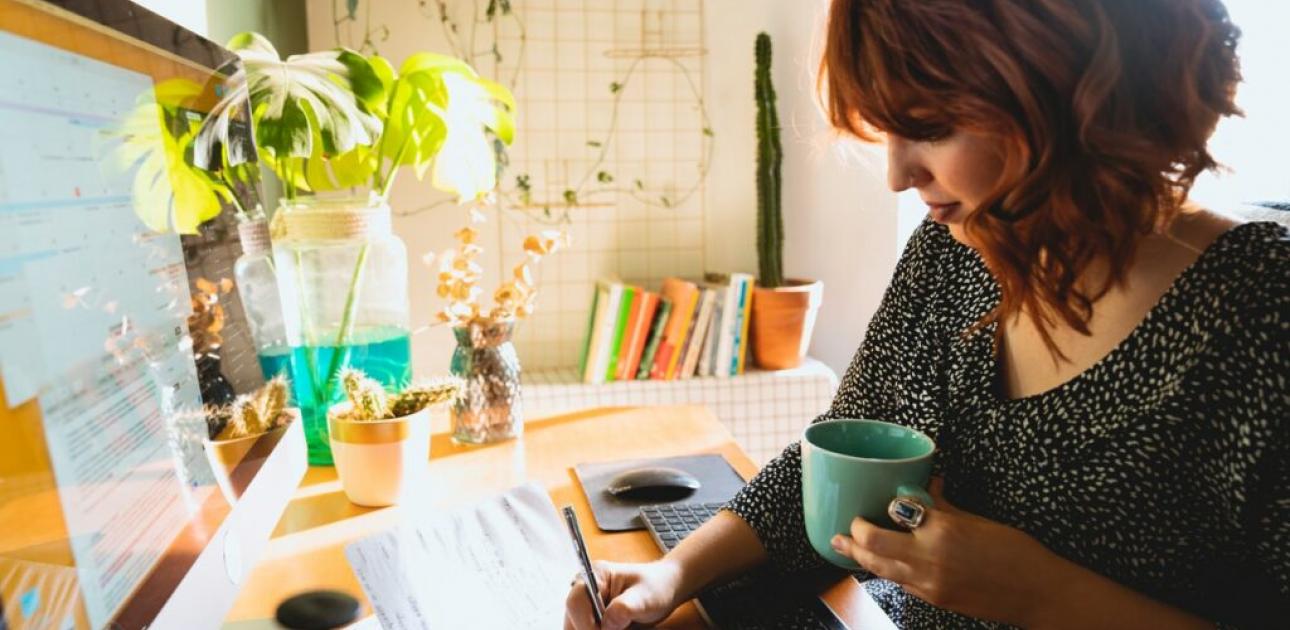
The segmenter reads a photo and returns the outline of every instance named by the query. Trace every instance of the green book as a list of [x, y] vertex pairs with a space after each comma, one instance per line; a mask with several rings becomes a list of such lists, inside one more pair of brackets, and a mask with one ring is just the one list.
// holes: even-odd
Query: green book
[[596, 318], [598, 306], [600, 302], [600, 293], [602, 292], [598, 286], [593, 291], [593, 303], [591, 307], [587, 327], [584, 346], [580, 358], [578, 372], [580, 378], [584, 378], [587, 373], [587, 364], [595, 330], [594, 326]]
[[661, 297], [651, 327], [651, 331], [647, 341], [636, 377], [637, 380], [645, 380], [649, 379], [655, 356], [664, 334], [669, 315], [672, 309], [672, 303], [668, 300]]
[[610, 354], [604, 382], [611, 382], [615, 380], [618, 361], [620, 355], [621, 345], [632, 309], [634, 300], [640, 294], [640, 288], [631, 286], [624, 286], [611, 343], [609, 350]]

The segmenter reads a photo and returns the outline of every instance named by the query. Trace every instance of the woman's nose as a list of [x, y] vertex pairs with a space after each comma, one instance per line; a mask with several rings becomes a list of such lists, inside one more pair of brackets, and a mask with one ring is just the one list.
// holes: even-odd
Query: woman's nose
[[887, 140], [888, 154], [888, 187], [895, 192], [900, 192], [912, 187], [918, 187], [928, 179], [928, 171], [918, 162], [916, 154], [912, 149], [910, 142], [893, 134], [888, 134]]

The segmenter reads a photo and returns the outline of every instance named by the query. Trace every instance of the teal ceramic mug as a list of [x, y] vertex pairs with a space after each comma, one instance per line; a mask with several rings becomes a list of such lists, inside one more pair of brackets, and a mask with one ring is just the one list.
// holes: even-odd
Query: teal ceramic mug
[[851, 522], [857, 516], [886, 527], [895, 527], [886, 513], [889, 503], [898, 496], [912, 496], [929, 507], [933, 504], [925, 489], [930, 475], [935, 444], [930, 437], [914, 429], [881, 421], [857, 419], [840, 419], [814, 423], [805, 429], [801, 442], [804, 521], [810, 543], [817, 553], [839, 567], [854, 570], [860, 568], [854, 561], [833, 551], [830, 540], [837, 534], [849, 535]]

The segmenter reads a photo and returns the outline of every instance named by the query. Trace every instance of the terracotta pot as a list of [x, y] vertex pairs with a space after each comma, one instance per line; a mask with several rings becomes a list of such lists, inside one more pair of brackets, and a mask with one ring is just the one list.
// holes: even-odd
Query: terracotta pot
[[755, 287], [751, 309], [752, 315], [750, 326], [751, 348], [755, 364], [764, 369], [787, 369], [799, 366], [806, 355], [822, 298], [823, 285], [821, 281], [790, 280], [787, 285], [773, 289]]
[[399, 503], [412, 491], [424, 486], [424, 479], [428, 472], [428, 464], [432, 413], [446, 413], [447, 404], [432, 405], [410, 415], [387, 420], [367, 421], [344, 420], [340, 417], [352, 407], [348, 401], [332, 407], [328, 415], [330, 445], [336, 470], [347, 498], [359, 506], [380, 507]]

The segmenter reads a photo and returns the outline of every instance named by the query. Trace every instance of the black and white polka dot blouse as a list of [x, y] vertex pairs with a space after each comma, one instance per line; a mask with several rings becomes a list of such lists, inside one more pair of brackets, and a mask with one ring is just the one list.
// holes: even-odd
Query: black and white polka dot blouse
[[[1138, 327], [1106, 357], [1068, 383], [1038, 395], [1010, 400], [1000, 396], [989, 328], [964, 340], [960, 334], [998, 302], [998, 286], [973, 250], [954, 241], [945, 227], [925, 221], [911, 238], [883, 300], [825, 418], [875, 418], [913, 426], [937, 440], [936, 474], [944, 475], [946, 498], [960, 508], [1025, 531], [1056, 553], [1153, 598], [1214, 621], [1243, 627], [1290, 626], [1290, 233], [1274, 222], [1245, 223], [1221, 235], [1174, 283]], [[755, 477], [727, 507], [753, 526], [777, 569], [791, 572], [815, 568], [825, 563], [809, 546], [803, 527], [799, 445], [794, 443]], [[990, 626], [932, 606], [882, 579], [864, 585], [899, 628], [928, 628]]]

